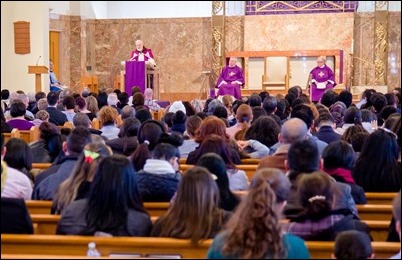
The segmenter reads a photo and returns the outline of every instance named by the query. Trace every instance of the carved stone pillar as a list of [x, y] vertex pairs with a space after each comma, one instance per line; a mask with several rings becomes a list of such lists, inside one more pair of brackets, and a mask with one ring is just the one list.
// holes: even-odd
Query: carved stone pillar
[[374, 37], [374, 54], [375, 76], [375, 86], [387, 85], [387, 75], [388, 53], [388, 9], [389, 1], [375, 1]]
[[214, 88], [215, 82], [216, 82], [221, 70], [221, 68], [225, 63], [225, 35], [224, 31], [225, 21], [225, 1], [212, 1], [212, 22], [211, 20], [212, 28], [212, 68], [210, 80], [211, 80], [211, 88]]

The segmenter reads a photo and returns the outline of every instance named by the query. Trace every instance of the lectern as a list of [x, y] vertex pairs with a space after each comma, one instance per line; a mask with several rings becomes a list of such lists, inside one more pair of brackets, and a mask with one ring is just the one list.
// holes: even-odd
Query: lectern
[[45, 66], [28, 66], [28, 74], [35, 74], [35, 88], [36, 92], [38, 92], [42, 91], [41, 80], [41, 75], [44, 74], [48, 74], [48, 68]]

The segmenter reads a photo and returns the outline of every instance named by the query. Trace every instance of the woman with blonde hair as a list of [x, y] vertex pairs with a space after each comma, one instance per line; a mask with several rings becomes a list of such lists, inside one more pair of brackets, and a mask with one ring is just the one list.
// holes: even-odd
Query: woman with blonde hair
[[59, 186], [53, 199], [52, 213], [60, 214], [72, 201], [87, 198], [89, 194], [91, 184], [94, 177], [94, 174], [100, 162], [106, 157], [112, 155], [112, 152], [109, 146], [101, 143], [90, 143], [85, 146], [83, 153], [78, 160], [70, 176], [63, 182]]
[[285, 258], [292, 259], [299, 258], [304, 259], [309, 258], [309, 253], [305, 245], [303, 240], [290, 234], [284, 234], [280, 224], [281, 214], [285, 205], [290, 192], [290, 182], [284, 173], [278, 169], [268, 168], [264, 168], [256, 173], [251, 183], [248, 195], [244, 198], [227, 224], [226, 229], [215, 238], [208, 252], [207, 258], [213, 259], [232, 258], [257, 259], [266, 258]]
[[156, 222], [151, 233], [151, 237], [167, 237], [191, 239], [192, 245], [197, 245], [200, 240], [212, 238], [217, 234], [229, 218], [230, 213], [219, 208], [219, 190], [210, 172], [205, 167], [195, 167], [188, 170], [184, 175], [180, 183], [173, 203], [165, 215], [160, 217]]
[[98, 103], [97, 99], [93, 96], [88, 96], [86, 99], [86, 104], [87, 110], [88, 110], [93, 114], [97, 116], [99, 111], [98, 104]]

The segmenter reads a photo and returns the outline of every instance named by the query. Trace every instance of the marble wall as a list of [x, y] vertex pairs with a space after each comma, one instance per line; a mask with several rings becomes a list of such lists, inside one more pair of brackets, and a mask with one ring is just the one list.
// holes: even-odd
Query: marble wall
[[[201, 71], [211, 70], [211, 18], [124, 19], [114, 20], [85, 20], [75, 16], [60, 16], [50, 18], [50, 29], [61, 31], [62, 49], [62, 58], [61, 79], [76, 90], [80, 89], [80, 77], [84, 75], [97, 75], [100, 88], [113, 87], [115, 79], [123, 68], [121, 61], [127, 60], [135, 46], [135, 40], [142, 39], [147, 47], [152, 49], [159, 69], [160, 77], [160, 99], [168, 100], [191, 99], [200, 97], [207, 87], [215, 82], [212, 78], [208, 83]], [[370, 14], [337, 13], [335, 14], [313, 14], [231, 17], [225, 20], [226, 51], [241, 50], [324, 50], [339, 49], [344, 50], [344, 80], [347, 86], [353, 72], [351, 64], [352, 38], [354, 34], [355, 56], [363, 57], [362, 50], [369, 55], [370, 50], [366, 49], [372, 39]], [[390, 13], [389, 24], [389, 67], [388, 80], [390, 84], [400, 86], [400, 18], [399, 14]], [[355, 58], [354, 75], [354, 84], [361, 84], [365, 74], [357, 67]], [[89, 65], [91, 70], [87, 71]]]
[[138, 38], [143, 40], [145, 46], [152, 49], [158, 68], [160, 76], [160, 93], [161, 99], [175, 100], [193, 98], [198, 96], [205, 76], [200, 72], [210, 69], [210, 57], [211, 27], [209, 18], [178, 18], [174, 19], [136, 19], [108, 20], [94, 20], [88, 21], [87, 34], [87, 63], [92, 66], [93, 71], [98, 76], [101, 87], [112, 87], [116, 76], [123, 68], [120, 62], [129, 59], [131, 52], [135, 47], [135, 42]]
[[269, 51], [300, 50], [344, 50], [343, 76], [344, 82], [348, 85], [350, 74], [350, 54], [352, 47], [352, 41], [354, 26], [354, 17], [353, 13], [333, 13], [329, 14], [309, 14], [287, 15], [253, 16], [245, 16], [244, 43], [244, 50]]

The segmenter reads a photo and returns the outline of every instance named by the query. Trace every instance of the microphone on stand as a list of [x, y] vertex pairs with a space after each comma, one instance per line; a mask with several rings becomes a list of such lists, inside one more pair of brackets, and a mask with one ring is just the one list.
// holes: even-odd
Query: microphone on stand
[[38, 66], [38, 62], [41, 57], [41, 55], [40, 55], [37, 60], [36, 62], [36, 66]]

